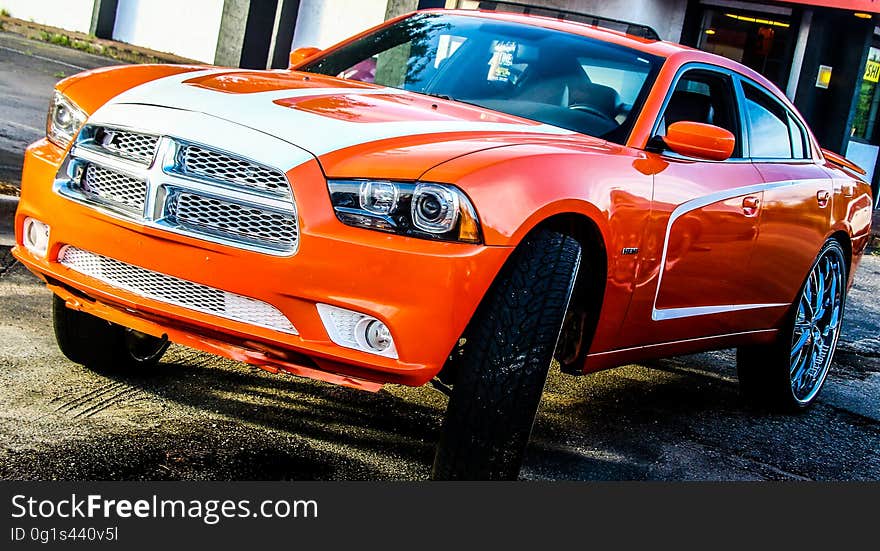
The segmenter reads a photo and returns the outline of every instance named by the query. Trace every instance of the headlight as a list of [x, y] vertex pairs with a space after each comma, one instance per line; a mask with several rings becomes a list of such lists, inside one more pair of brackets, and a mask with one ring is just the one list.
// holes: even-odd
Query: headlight
[[476, 213], [468, 198], [457, 188], [451, 185], [431, 183], [408, 183], [368, 180], [337, 180], [329, 182], [331, 201], [338, 219], [348, 225], [388, 232], [419, 238], [476, 243], [481, 243], [480, 228]]
[[47, 126], [46, 130], [48, 139], [60, 147], [67, 148], [72, 140], [86, 120], [87, 116], [76, 104], [56, 90], [51, 101], [47, 118]]

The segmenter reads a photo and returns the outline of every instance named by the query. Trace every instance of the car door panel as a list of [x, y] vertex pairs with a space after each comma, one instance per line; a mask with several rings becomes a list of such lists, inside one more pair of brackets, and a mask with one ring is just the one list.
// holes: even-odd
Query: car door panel
[[[619, 333], [618, 349], [640, 343], [647, 344], [742, 331], [750, 325], [751, 316], [743, 313], [758, 297], [750, 288], [749, 264], [757, 238], [763, 182], [760, 174], [750, 162], [719, 163], [681, 160], [665, 157], [667, 167], [655, 174], [655, 190], [651, 217], [646, 229], [633, 298], [625, 321]], [[742, 204], [746, 198], [757, 198], [758, 210], [746, 212]]]
[[[825, 171], [818, 165], [810, 163], [756, 162], [755, 166], [765, 181], [764, 204], [760, 217], [760, 231], [750, 269], [755, 279], [754, 287], [761, 301], [768, 302], [791, 303], [799, 290], [826, 237], [827, 231], [830, 226], [832, 182]], [[829, 197], [824, 203], [821, 199], [825, 196]]]

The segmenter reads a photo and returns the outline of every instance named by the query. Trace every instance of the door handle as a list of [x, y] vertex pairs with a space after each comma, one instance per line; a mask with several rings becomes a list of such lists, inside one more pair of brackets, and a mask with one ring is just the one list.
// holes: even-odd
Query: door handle
[[742, 207], [743, 211], [746, 216], [751, 217], [755, 216], [758, 212], [760, 205], [760, 199], [756, 196], [748, 196], [743, 199], [742, 203]]
[[817, 201], [820, 208], [825, 208], [828, 204], [830, 200], [830, 193], [826, 190], [820, 190], [817, 194]]

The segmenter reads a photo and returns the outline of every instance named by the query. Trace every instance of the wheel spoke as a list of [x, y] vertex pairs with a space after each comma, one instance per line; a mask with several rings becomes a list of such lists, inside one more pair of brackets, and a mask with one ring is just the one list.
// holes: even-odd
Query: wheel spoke
[[813, 298], [815, 290], [815, 271], [811, 273], [803, 292], [801, 302], [804, 306], [805, 311], [805, 315], [807, 315], [809, 320], [812, 320], [815, 316], [815, 310], [813, 304]]
[[808, 328], [802, 332], [793, 346], [791, 352], [790, 357], [795, 357], [795, 355], [802, 351], [809, 338], [810, 333]]
[[842, 310], [841, 303], [842, 287], [843, 283], [841, 270], [839, 262], [830, 262], [829, 281], [827, 296], [827, 303], [830, 310], [830, 314], [826, 323], [820, 328], [823, 340], [833, 335], [840, 323]]
[[802, 347], [801, 353], [798, 357], [795, 362], [792, 363], [791, 380], [794, 382], [798, 381], [801, 377], [807, 366], [809, 360], [811, 356], [810, 349]]
[[818, 271], [816, 279], [817, 285], [813, 299], [814, 300], [813, 311], [815, 321], [823, 316], [825, 308], [824, 309], [825, 289], [826, 285], [823, 267], [824, 262], [817, 266]]

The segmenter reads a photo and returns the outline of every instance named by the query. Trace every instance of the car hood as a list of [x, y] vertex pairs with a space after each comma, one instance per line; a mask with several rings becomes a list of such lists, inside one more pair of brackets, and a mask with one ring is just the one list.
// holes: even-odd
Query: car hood
[[112, 99], [107, 105], [137, 104], [157, 106], [202, 113], [269, 134], [306, 151], [318, 159], [328, 177], [374, 177], [416, 179], [432, 167], [456, 157], [491, 148], [545, 140], [585, 139], [582, 135], [560, 128], [473, 106], [396, 89], [312, 74], [286, 71], [251, 71], [224, 69], [210, 69], [168, 76], [131, 88]]

